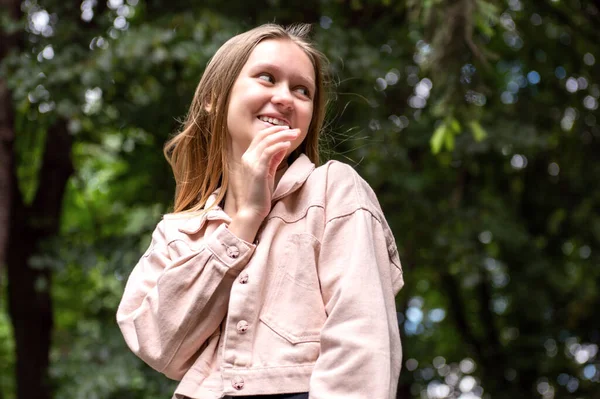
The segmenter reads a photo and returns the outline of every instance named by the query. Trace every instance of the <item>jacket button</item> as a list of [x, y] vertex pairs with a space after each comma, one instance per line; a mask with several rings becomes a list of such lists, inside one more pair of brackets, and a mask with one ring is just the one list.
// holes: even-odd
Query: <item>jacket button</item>
[[232, 378], [232, 385], [234, 389], [239, 390], [243, 389], [244, 385], [244, 381], [242, 377], [238, 376], [236, 376]]
[[246, 272], [242, 272], [240, 275], [239, 279], [239, 283], [242, 284], [247, 284], [248, 280], [248, 274]]
[[249, 326], [247, 321], [243, 320], [242, 320], [238, 322], [237, 327], [237, 331], [242, 334], [246, 332], [248, 330]]
[[238, 258], [239, 254], [239, 249], [235, 246], [229, 246], [231, 247], [227, 247], [227, 255], [231, 258], [235, 259]]

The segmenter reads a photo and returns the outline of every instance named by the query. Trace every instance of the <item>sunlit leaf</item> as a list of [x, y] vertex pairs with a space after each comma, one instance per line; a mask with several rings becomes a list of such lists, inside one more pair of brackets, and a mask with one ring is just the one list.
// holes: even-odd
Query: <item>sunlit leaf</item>
[[435, 154], [439, 153], [445, 140], [445, 136], [450, 134], [444, 122], [442, 122], [436, 129], [433, 134], [430, 140], [431, 151]]
[[487, 134], [478, 121], [472, 121], [468, 124], [471, 129], [475, 141], [480, 142], [484, 140], [487, 136]]

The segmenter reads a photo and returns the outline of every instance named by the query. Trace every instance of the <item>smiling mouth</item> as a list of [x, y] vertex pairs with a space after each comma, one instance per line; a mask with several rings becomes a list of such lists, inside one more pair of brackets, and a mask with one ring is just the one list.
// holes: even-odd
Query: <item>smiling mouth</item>
[[278, 119], [276, 118], [264, 116], [259, 116], [258, 119], [264, 122], [268, 123], [272, 125], [283, 126], [289, 126], [291, 129], [291, 127], [287, 121]]

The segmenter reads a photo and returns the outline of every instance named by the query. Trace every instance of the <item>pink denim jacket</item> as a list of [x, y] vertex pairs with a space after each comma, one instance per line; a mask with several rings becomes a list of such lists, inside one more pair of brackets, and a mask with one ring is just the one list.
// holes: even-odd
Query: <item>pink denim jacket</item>
[[301, 155], [285, 172], [274, 192], [272, 210], [263, 223], [253, 244], [242, 241], [228, 230], [229, 217], [217, 206], [197, 216], [165, 215], [154, 232], [150, 246], [130, 275], [117, 314], [117, 321], [131, 350], [153, 368], [180, 382], [173, 398], [215, 399], [229, 396], [308, 392], [311, 399], [395, 399], [402, 358], [398, 324], [394, 298], [403, 285], [403, 276], [394, 238], [371, 188], [351, 167], [339, 162], [330, 162], [316, 169], [307, 156]]

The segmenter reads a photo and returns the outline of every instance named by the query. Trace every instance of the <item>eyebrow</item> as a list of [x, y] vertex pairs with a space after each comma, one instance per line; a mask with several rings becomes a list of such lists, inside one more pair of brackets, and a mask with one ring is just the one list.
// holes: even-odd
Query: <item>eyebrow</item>
[[[250, 70], [263, 69], [268, 69], [276, 71], [282, 74], [282, 68], [274, 64], [266, 62], [261, 62], [251, 66]], [[306, 75], [299, 74], [293, 73], [292, 76], [296, 78], [300, 79], [311, 85], [313, 90], [317, 87], [313, 78]]]

